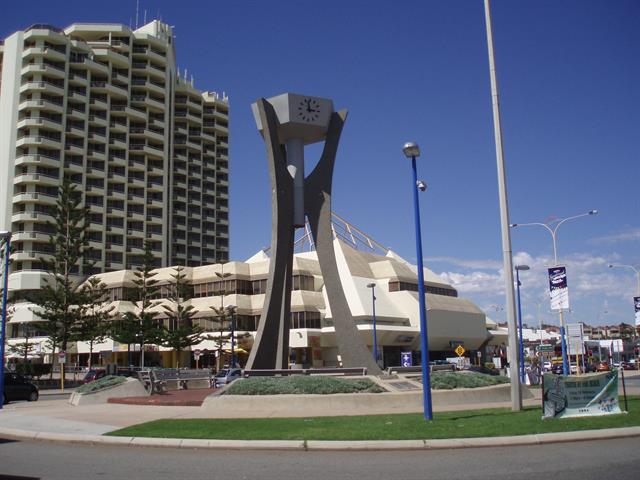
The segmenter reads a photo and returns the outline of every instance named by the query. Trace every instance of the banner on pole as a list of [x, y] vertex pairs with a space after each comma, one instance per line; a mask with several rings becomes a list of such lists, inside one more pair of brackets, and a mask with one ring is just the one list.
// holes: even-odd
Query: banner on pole
[[634, 297], [635, 315], [635, 325], [636, 327], [640, 326], [640, 296], [638, 297]]
[[544, 373], [544, 390], [543, 394], [544, 406], [543, 418], [560, 418], [594, 416], [622, 413], [618, 401], [618, 370], [608, 372], [578, 376], [566, 376]]
[[548, 268], [549, 283], [551, 306], [551, 310], [562, 310], [569, 309], [569, 302], [567, 280], [566, 271], [566, 267], [562, 266]]

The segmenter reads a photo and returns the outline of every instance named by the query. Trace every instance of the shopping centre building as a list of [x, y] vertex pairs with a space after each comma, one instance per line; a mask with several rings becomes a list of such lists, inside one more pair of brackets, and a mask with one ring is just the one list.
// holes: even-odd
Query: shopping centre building
[[[401, 352], [413, 352], [413, 364], [419, 363], [420, 336], [417, 268], [392, 251], [383, 247], [334, 214], [334, 247], [339, 272], [351, 312], [364, 341], [373, 352], [375, 298], [375, 327], [379, 356], [384, 366], [400, 365]], [[224, 321], [213, 308], [235, 306], [235, 328], [234, 337], [240, 365], [244, 365], [259, 321], [265, 296], [270, 259], [267, 251], [261, 251], [245, 262], [231, 262], [184, 268], [185, 279], [192, 292], [192, 298], [186, 302], [194, 307], [195, 315], [194, 322], [203, 328], [209, 337], [177, 358], [175, 353], [163, 347], [146, 346], [145, 364], [195, 366], [193, 351], [200, 350], [199, 366], [214, 365], [217, 351], [224, 344], [222, 355], [228, 361], [230, 322]], [[323, 280], [315, 250], [307, 249], [294, 254], [291, 305], [290, 350], [291, 363], [298, 366], [329, 367], [340, 365], [340, 354], [337, 350], [333, 317], [327, 301]], [[476, 352], [491, 338], [484, 313], [470, 301], [458, 296], [458, 292], [430, 270], [425, 269], [429, 351], [432, 359], [452, 357], [457, 346], [462, 345], [473, 363], [477, 362]], [[127, 290], [133, 286], [134, 274], [132, 270], [120, 270], [97, 275], [107, 288], [111, 305], [115, 308], [117, 318], [136, 307], [127, 299]], [[109, 340], [94, 347], [94, 352], [99, 352], [100, 363], [139, 364], [139, 346], [131, 346], [132, 356], [128, 353], [128, 346]], [[80, 341], [70, 353], [68, 362], [87, 365], [89, 346]], [[37, 321], [32, 311], [18, 304], [10, 325]], [[177, 269], [169, 267], [155, 270], [158, 285], [170, 286]], [[155, 307], [161, 320], [164, 316], [166, 299], [159, 299]], [[309, 246], [307, 235], [297, 243], [300, 251]], [[42, 355], [48, 352], [44, 339], [33, 338], [43, 344], [37, 349]], [[222, 335], [224, 342], [216, 341]]]

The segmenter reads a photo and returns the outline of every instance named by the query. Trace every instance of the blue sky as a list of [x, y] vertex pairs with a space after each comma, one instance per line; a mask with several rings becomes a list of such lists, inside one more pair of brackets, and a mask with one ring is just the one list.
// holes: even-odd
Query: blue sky
[[[228, 93], [231, 107], [231, 257], [243, 261], [270, 242], [270, 197], [264, 147], [253, 121], [249, 105], [258, 98], [290, 91], [333, 98], [336, 107], [349, 109], [334, 176], [334, 210], [383, 244], [415, 263], [410, 164], [400, 152], [404, 141], [417, 141], [422, 149], [418, 173], [430, 187], [421, 197], [424, 249], [427, 265], [499, 321], [505, 319], [496, 167], [483, 4], [482, 0], [385, 2], [378, 0], [359, 1], [313, 0], [183, 2], [140, 0], [139, 21], [159, 17], [175, 27], [178, 65], [193, 75], [198, 88]], [[567, 265], [572, 309], [567, 322], [606, 323], [633, 322], [634, 272], [607, 269], [608, 262], [640, 265], [640, 202], [636, 185], [640, 176], [640, 3], [633, 0], [536, 0], [523, 1], [493, 0], [492, 8], [511, 222], [542, 222], [598, 209], [601, 214], [565, 223], [559, 230], [559, 257]], [[116, 22], [135, 25], [135, 1], [35, 1], [6, 3], [0, 21], [0, 37], [43, 21], [63, 27], [75, 22]], [[538, 301], [542, 320], [556, 325], [558, 316], [550, 313], [544, 273], [552, 258], [551, 237], [540, 227], [512, 231], [514, 261], [533, 267], [522, 276], [524, 322], [536, 325]], [[307, 149], [307, 166], [319, 150]]]

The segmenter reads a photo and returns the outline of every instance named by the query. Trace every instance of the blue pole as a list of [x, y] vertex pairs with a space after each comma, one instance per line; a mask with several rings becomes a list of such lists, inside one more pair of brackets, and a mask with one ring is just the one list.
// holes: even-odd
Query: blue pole
[[418, 198], [417, 175], [416, 160], [415, 156], [412, 156], [413, 190], [415, 221], [416, 244], [418, 279], [418, 291], [420, 314], [421, 348], [422, 379], [423, 387], [423, 408], [425, 420], [433, 420], [430, 381], [427, 324], [425, 295], [421, 233], [419, 205]]
[[5, 238], [5, 247], [4, 270], [3, 284], [2, 307], [1, 323], [0, 342], [0, 409], [3, 409], [4, 397], [4, 375], [6, 326], [7, 308], [7, 298], [8, 284], [9, 266], [10, 244], [11, 235], [9, 232]]
[[517, 294], [518, 316], [519, 342], [519, 350], [520, 360], [519, 364], [520, 370], [520, 380], [524, 385], [525, 379], [524, 354], [523, 343], [522, 322], [521, 303], [520, 288], [521, 284], [519, 278], [519, 271], [516, 267], [516, 278]]
[[567, 353], [567, 348], [565, 334], [565, 328], [562, 324], [560, 328], [561, 342], [561, 350], [563, 362], [563, 375], [568, 376], [570, 373], [569, 363]]
[[377, 365], [378, 361], [377, 340], [376, 318], [375, 305], [375, 299], [376, 301], [375, 292], [375, 285], [371, 286], [372, 294], [372, 303], [373, 325], [373, 340], [374, 356], [374, 360]]

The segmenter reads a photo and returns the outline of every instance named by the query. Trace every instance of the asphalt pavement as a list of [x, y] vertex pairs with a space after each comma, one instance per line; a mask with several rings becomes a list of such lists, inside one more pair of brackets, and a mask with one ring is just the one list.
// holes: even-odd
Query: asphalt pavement
[[[578, 440], [640, 436], [640, 427], [508, 437], [437, 440], [381, 441], [364, 442], [240, 441], [135, 438], [123, 437], [105, 437], [104, 434], [127, 426], [159, 419], [194, 418], [209, 418], [207, 411], [197, 406], [173, 406], [106, 404], [73, 406], [68, 403], [69, 390], [62, 391], [41, 391], [41, 400], [37, 402], [12, 402], [0, 410], [0, 437], [33, 440], [87, 443], [105, 445], [132, 445], [161, 446], [181, 448], [242, 448], [311, 450], [380, 449], [434, 449], [497, 445], [529, 445]], [[493, 403], [442, 407], [434, 411], [471, 410], [488, 408], [511, 407], [510, 403]], [[628, 394], [640, 394], [640, 373], [632, 372], [626, 377]], [[527, 403], [534, 405], [539, 404], [539, 399], [532, 399]]]
[[629, 438], [556, 444], [513, 446], [508, 449], [496, 446], [466, 450], [376, 451], [248, 451], [159, 448], [122, 448], [106, 445], [96, 446], [79, 444], [70, 445], [28, 441], [0, 442], [0, 475], [13, 475], [20, 479], [81, 480], [96, 478], [133, 478], [141, 480], [222, 479], [226, 480], [249, 479], [273, 480], [381, 479], [404, 480], [537, 480], [543, 479], [570, 480], [632, 479], [637, 477], [640, 466], [640, 438]]

